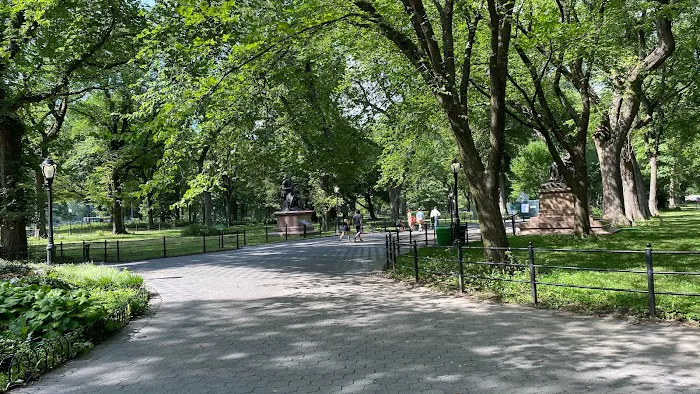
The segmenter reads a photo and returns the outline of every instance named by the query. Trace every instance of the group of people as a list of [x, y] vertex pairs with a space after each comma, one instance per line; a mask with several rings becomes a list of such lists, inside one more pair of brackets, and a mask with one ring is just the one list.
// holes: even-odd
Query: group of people
[[[419, 232], [427, 231], [428, 227], [425, 221], [425, 215], [421, 206], [414, 216], [411, 209], [407, 208], [408, 227], [412, 230], [417, 223]], [[352, 221], [356, 231], [353, 239], [354, 242], [358, 241], [364, 241], [361, 236], [363, 224], [362, 215], [358, 209], [352, 218]], [[341, 224], [339, 242], [346, 236], [349, 242], [350, 240], [350, 224], [348, 219], [346, 217]], [[430, 221], [435, 228], [439, 227], [439, 219], [441, 214], [435, 206], [430, 213]], [[405, 226], [402, 220], [398, 220], [397, 226], [401, 228], [401, 231], [405, 231]]]
[[[408, 225], [409, 229], [413, 229], [417, 223], [419, 232], [427, 231], [427, 226], [425, 220], [425, 215], [422, 207], [417, 210], [414, 217], [412, 210], [409, 208], [407, 208], [407, 213]], [[436, 206], [430, 213], [430, 220], [434, 228], [439, 227], [439, 218], [441, 214]], [[398, 226], [401, 227], [401, 231], [405, 231], [406, 227], [403, 222], [404, 221], [399, 220]]]
[[[358, 209], [352, 219], [356, 230], [356, 233], [352, 240], [355, 242], [359, 239], [360, 241], [364, 241], [361, 236], [363, 223], [362, 222], [362, 215]], [[347, 234], [348, 241], [350, 241], [350, 227], [348, 219], [346, 217], [341, 225], [341, 232], [340, 236], [338, 240], [340, 242]]]

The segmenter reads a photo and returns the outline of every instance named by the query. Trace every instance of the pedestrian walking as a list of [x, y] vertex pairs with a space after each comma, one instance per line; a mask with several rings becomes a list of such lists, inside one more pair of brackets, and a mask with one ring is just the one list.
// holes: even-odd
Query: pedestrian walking
[[407, 222], [409, 230], [413, 231], [414, 219], [413, 214], [411, 209], [409, 208], [407, 208]]
[[439, 218], [441, 215], [441, 214], [437, 208], [436, 205], [430, 213], [430, 217], [433, 224], [433, 228], [435, 228], [439, 227]]
[[356, 243], [358, 237], [360, 241], [364, 241], [363, 240], [361, 236], [362, 230], [362, 216], [360, 212], [360, 210], [357, 210], [355, 215], [353, 217], [353, 222], [355, 226], [356, 230], [356, 233], [353, 239]]
[[416, 220], [418, 224], [418, 228], [419, 232], [422, 232], [425, 226], [424, 225], [424, 214], [423, 209], [421, 206], [416, 213]]
[[350, 240], [350, 234], [349, 236], [350, 229], [348, 221], [346, 217], [341, 225], [341, 232], [340, 236], [338, 240], [340, 242], [343, 238], [346, 234], [349, 242]]

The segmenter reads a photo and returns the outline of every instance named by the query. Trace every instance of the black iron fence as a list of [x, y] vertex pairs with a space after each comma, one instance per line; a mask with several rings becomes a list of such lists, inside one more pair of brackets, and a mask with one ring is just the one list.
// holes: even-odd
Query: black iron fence
[[[280, 231], [271, 226], [251, 227], [245, 229], [214, 234], [188, 237], [170, 237], [164, 236], [159, 238], [98, 240], [73, 242], [64, 242], [60, 241], [55, 243], [55, 261], [59, 263], [98, 261], [108, 263], [120, 263], [148, 259], [189, 255], [230, 250], [236, 250], [244, 246], [304, 239], [323, 235], [321, 227], [316, 230], [309, 226], [304, 225], [300, 227], [290, 228], [286, 227]], [[6, 252], [13, 252], [4, 250], [0, 256], [7, 256], [12, 259], [44, 260], [47, 253], [45, 244], [39, 245], [29, 245], [26, 253], [16, 254]]]
[[[688, 271], [662, 271], [654, 269], [654, 259], [660, 256], [699, 256], [700, 251], [655, 251], [649, 243], [644, 250], [567, 249], [563, 248], [535, 248], [532, 243], [526, 248], [469, 247], [458, 240], [455, 245], [448, 247], [456, 250], [457, 259], [421, 256], [421, 246], [431, 246], [428, 242], [422, 243], [418, 240], [404, 241], [390, 232], [386, 237], [386, 268], [392, 270], [394, 277], [398, 277], [400, 265], [410, 261], [415, 283], [421, 282], [421, 274], [429, 274], [455, 277], [460, 294], [465, 288], [465, 280], [472, 279], [529, 284], [531, 304], [538, 305], [538, 286], [566, 287], [596, 291], [607, 291], [642, 294], [647, 295], [647, 308], [650, 316], [656, 316], [656, 295], [688, 297], [700, 297], [700, 293], [677, 291], [656, 291], [657, 276], [672, 277], [700, 277], [700, 272]], [[551, 270], [580, 271], [607, 273], [622, 273], [646, 276], [646, 288], [639, 289], [583, 285], [539, 280], [538, 271], [549, 271]], [[647, 269], [624, 269], [542, 264], [537, 263], [538, 253], [549, 252], [574, 254], [611, 254], [636, 256], [645, 263]], [[465, 257], [465, 250], [488, 251], [501, 251], [508, 254], [519, 252], [527, 254], [527, 263], [518, 263], [516, 259], [501, 262], [487, 261], [472, 261]], [[465, 266], [495, 267], [499, 273], [517, 270], [527, 272], [527, 280], [489, 275], [488, 272], [476, 274], [465, 274]], [[438, 260], [449, 265], [454, 265], [454, 270], [446, 271], [427, 270], [420, 265], [432, 260]], [[404, 253], [404, 259], [399, 258]]]
[[37, 378], [42, 374], [60, 365], [79, 354], [85, 349], [85, 341], [97, 342], [103, 340], [113, 332], [126, 325], [132, 316], [130, 305], [135, 302], [148, 303], [149, 292], [144, 288], [140, 288], [137, 293], [108, 316], [104, 318], [53, 339], [47, 339], [34, 343], [23, 344], [17, 349], [0, 349], [0, 392], [17, 385], [25, 384], [29, 381]]

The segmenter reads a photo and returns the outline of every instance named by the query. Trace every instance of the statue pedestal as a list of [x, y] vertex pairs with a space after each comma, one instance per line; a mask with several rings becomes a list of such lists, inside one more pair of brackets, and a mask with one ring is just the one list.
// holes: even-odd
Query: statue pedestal
[[[304, 230], [308, 234], [314, 233], [314, 228], [311, 222], [311, 217], [314, 211], [303, 210], [295, 211], [291, 211], [281, 211], [273, 213], [277, 219], [277, 224], [276, 231], [283, 234], [286, 233], [290, 235], [297, 235], [304, 234]], [[304, 228], [304, 224], [306, 221], [306, 231]]]
[[[574, 233], [574, 197], [569, 188], [554, 188], [554, 190], [542, 190], [540, 194], [540, 210], [538, 216], [534, 217], [528, 221], [519, 225], [520, 235], [563, 234], [569, 235]], [[619, 230], [606, 225], [600, 221], [590, 217], [589, 219], [592, 234], [604, 235], [613, 233]]]

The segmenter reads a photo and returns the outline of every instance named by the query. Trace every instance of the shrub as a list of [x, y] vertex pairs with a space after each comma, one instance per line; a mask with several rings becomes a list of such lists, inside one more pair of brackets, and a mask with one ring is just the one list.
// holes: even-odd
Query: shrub
[[90, 289], [95, 288], [115, 288], [126, 287], [135, 288], [140, 287], [143, 283], [143, 278], [125, 269], [121, 270], [111, 267], [99, 266], [91, 264], [67, 264], [65, 265], [55, 265], [53, 266], [39, 265], [47, 270], [49, 277], [65, 281], [74, 285]]
[[23, 339], [38, 337], [55, 337], [84, 325], [89, 324], [108, 315], [107, 309], [100, 303], [91, 302], [89, 293], [86, 289], [68, 290], [53, 288], [47, 285], [29, 284], [20, 280], [15, 282], [0, 282], [0, 299], [4, 300], [0, 308], [0, 328], [8, 331], [17, 338]]

